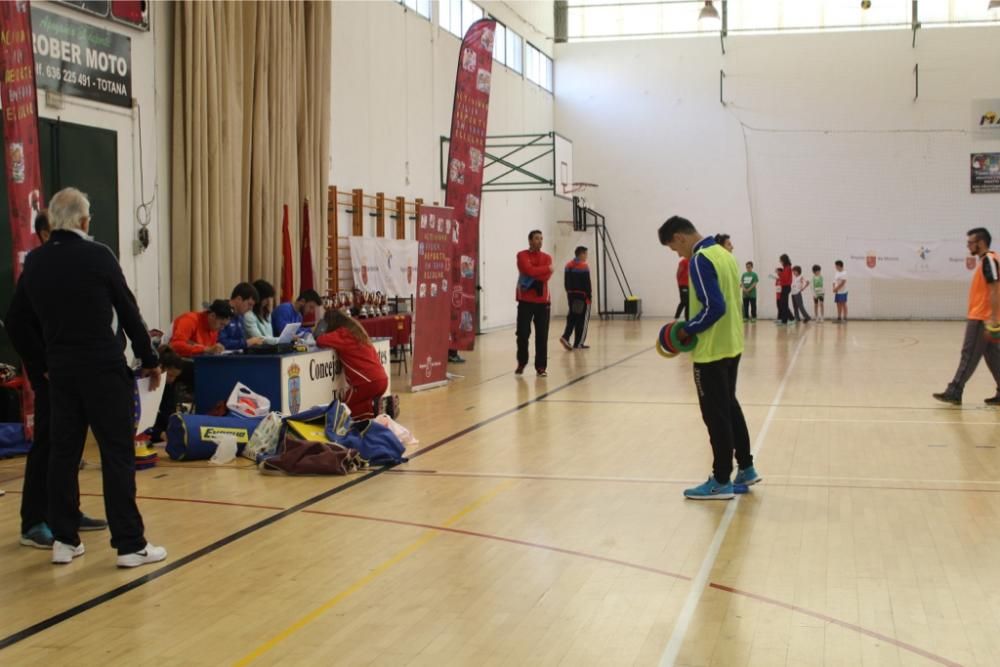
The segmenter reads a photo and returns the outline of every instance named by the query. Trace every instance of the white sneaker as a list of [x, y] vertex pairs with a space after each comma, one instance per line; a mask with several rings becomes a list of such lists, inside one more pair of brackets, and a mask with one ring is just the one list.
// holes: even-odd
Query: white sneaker
[[83, 555], [85, 552], [85, 548], [82, 542], [75, 547], [71, 545], [57, 541], [53, 541], [51, 562], [55, 564], [68, 564], [76, 557]]
[[146, 547], [141, 551], [129, 554], [119, 555], [117, 559], [117, 566], [120, 568], [132, 568], [161, 561], [167, 557], [167, 553], [166, 549], [160, 546], [155, 546], [147, 542]]

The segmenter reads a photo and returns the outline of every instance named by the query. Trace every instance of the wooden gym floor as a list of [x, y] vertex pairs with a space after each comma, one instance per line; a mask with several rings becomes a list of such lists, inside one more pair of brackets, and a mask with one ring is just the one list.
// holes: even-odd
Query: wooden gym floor
[[[87, 554], [68, 566], [51, 566], [46, 553], [17, 545], [21, 460], [0, 462], [0, 535], [0, 664], [9, 665], [633, 665], [996, 665], [1000, 654], [1000, 413], [981, 405], [994, 390], [984, 366], [977, 371], [961, 409], [938, 404], [929, 395], [944, 388], [957, 363], [963, 323], [828, 323], [781, 330], [765, 320], [750, 328], [739, 389], [764, 482], [735, 502], [685, 502], [680, 491], [708, 476], [711, 458], [686, 359], [662, 360], [651, 347], [660, 321], [592, 323], [590, 351], [565, 353], [553, 336], [548, 379], [513, 376], [514, 339], [510, 329], [481, 337], [452, 387], [402, 397], [402, 421], [422, 440], [408, 465], [342, 478], [261, 477], [245, 460], [225, 467], [168, 462], [137, 475], [148, 538], [170, 550], [167, 562], [133, 571], [116, 571], [106, 533], [85, 533]], [[99, 470], [81, 472], [84, 511], [103, 517]]]

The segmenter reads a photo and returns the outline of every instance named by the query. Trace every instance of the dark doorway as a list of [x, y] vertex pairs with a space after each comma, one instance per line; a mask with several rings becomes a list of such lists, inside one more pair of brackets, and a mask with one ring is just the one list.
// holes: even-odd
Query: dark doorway
[[[113, 131], [47, 119], [39, 119], [39, 140], [43, 195], [46, 201], [56, 192], [65, 187], [76, 187], [88, 195], [90, 200], [92, 221], [90, 231], [96, 240], [106, 245], [119, 257], [117, 133]], [[7, 197], [7, 176], [5, 172], [0, 180], [0, 320], [6, 313], [14, 290], [12, 260], [11, 235]], [[0, 362], [20, 365], [5, 332], [0, 327]]]

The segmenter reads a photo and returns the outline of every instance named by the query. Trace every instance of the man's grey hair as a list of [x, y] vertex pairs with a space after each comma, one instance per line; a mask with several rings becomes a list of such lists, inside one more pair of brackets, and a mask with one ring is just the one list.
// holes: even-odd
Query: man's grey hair
[[59, 191], [51, 199], [48, 209], [51, 230], [82, 230], [83, 220], [90, 217], [90, 203], [86, 194], [73, 187], [69, 187]]

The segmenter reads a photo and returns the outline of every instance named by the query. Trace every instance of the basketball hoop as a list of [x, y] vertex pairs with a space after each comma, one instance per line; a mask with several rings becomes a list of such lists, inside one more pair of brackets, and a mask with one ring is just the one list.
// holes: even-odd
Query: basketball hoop
[[584, 182], [574, 182], [569, 184], [565, 183], [562, 184], [563, 194], [570, 194], [585, 191], [590, 188], [595, 188], [599, 187], [596, 183]]

